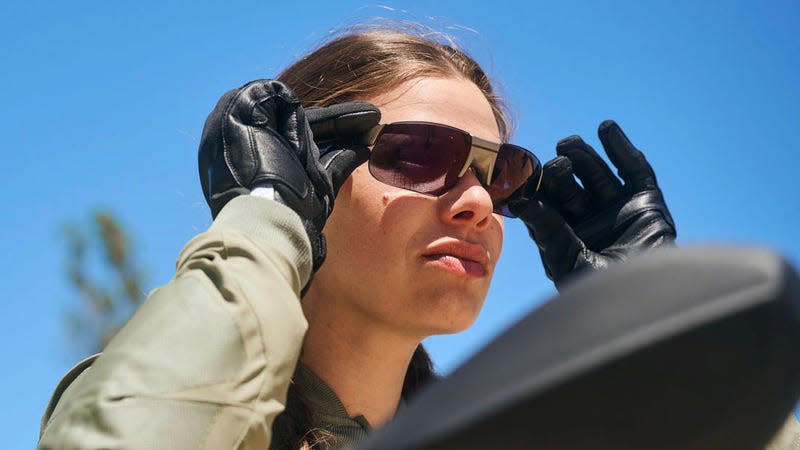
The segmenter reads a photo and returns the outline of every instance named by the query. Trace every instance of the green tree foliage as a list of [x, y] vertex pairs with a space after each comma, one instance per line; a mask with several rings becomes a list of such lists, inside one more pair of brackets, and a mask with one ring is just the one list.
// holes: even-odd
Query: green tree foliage
[[144, 299], [144, 272], [135, 259], [131, 239], [111, 212], [99, 211], [93, 214], [90, 221], [84, 224], [68, 223], [62, 228], [67, 248], [66, 272], [69, 282], [77, 292], [78, 304], [68, 308], [65, 316], [66, 326], [78, 352], [82, 354], [91, 354], [102, 350]]

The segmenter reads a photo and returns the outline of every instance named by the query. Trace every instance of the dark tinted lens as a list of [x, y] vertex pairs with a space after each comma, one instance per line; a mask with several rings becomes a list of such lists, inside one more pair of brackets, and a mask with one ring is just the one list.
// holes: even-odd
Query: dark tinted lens
[[372, 150], [369, 163], [370, 172], [377, 180], [390, 185], [426, 194], [439, 195], [456, 184], [458, 173], [465, 163], [471, 143], [469, 135], [463, 131], [440, 125], [420, 123], [400, 123], [385, 125]]
[[531, 177], [538, 180], [541, 173], [541, 163], [533, 154], [522, 148], [511, 144], [502, 144], [495, 163], [491, 184], [486, 187], [493, 201], [495, 212], [508, 217], [516, 217], [507, 209], [507, 203], [522, 192], [522, 188]]

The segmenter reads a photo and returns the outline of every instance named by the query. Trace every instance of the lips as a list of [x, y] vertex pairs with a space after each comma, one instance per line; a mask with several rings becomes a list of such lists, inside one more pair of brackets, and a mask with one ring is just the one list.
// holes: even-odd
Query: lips
[[483, 246], [464, 241], [454, 240], [449, 240], [435, 243], [426, 248], [422, 256], [428, 263], [437, 267], [456, 274], [474, 277], [482, 277], [486, 275], [490, 259], [488, 251]]

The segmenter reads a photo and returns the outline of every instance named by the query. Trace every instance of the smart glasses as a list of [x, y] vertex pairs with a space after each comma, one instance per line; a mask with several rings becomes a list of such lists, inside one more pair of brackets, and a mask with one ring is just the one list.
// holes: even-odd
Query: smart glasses
[[471, 135], [465, 131], [445, 125], [426, 122], [396, 122], [378, 125], [364, 136], [364, 143], [370, 147], [369, 170], [374, 178], [386, 184], [420, 193], [438, 196], [452, 188], [470, 167], [489, 194], [494, 206], [494, 212], [509, 217], [516, 217], [506, 206], [521, 195], [529, 179], [534, 181], [537, 190], [541, 181], [542, 167], [538, 158], [526, 149], [510, 144], [492, 142]]

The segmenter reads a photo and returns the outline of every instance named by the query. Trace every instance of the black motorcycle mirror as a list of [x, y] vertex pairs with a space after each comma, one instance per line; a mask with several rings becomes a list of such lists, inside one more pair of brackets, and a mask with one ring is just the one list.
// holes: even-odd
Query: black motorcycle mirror
[[602, 273], [589, 275], [567, 287], [560, 295], [525, 317], [445, 379], [427, 388], [370, 438], [361, 449], [525, 449], [548, 450], [603, 449], [639, 450], [654, 449], [761, 449], [792, 410], [800, 394], [800, 282], [794, 269], [780, 257], [765, 250], [738, 248], [671, 248], [644, 255]]

